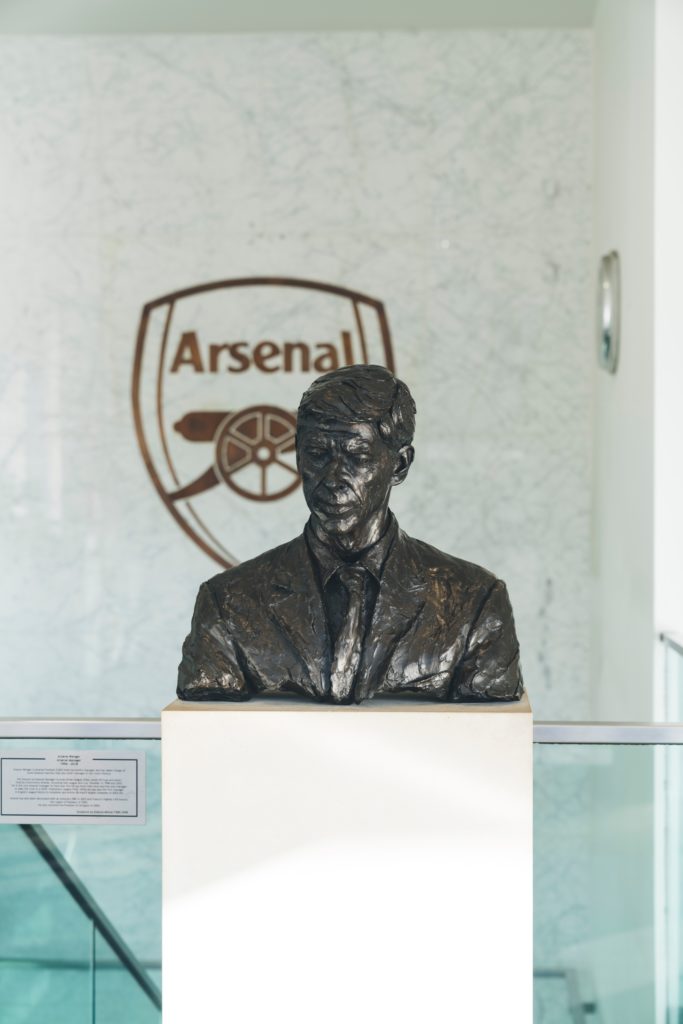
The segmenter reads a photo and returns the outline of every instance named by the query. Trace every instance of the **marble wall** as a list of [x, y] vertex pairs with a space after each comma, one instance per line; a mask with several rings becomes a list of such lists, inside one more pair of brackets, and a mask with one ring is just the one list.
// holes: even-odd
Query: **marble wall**
[[[356, 289], [384, 301], [400, 372], [418, 401], [417, 461], [393, 505], [405, 530], [494, 570], [508, 582], [521, 638], [525, 676], [538, 718], [583, 717], [589, 708], [591, 301], [591, 36], [579, 31], [0, 39], [0, 335], [3, 363], [0, 392], [3, 696], [0, 715], [154, 715], [174, 694], [176, 664], [199, 582], [219, 569], [179, 528], [152, 487], [137, 444], [131, 410], [131, 379], [136, 333], [143, 304], [167, 292], [218, 279], [267, 274], [311, 278]], [[258, 505], [246, 502], [229, 523], [237, 551], [284, 540], [306, 512], [298, 491], [288, 509], [259, 533]]]

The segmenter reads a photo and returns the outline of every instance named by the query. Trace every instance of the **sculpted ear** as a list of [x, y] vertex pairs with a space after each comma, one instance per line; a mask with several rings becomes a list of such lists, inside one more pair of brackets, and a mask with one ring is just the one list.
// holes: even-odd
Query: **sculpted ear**
[[392, 479], [392, 486], [398, 485], [404, 481], [407, 475], [414, 458], [414, 449], [412, 445], [405, 445], [398, 451], [395, 470]]

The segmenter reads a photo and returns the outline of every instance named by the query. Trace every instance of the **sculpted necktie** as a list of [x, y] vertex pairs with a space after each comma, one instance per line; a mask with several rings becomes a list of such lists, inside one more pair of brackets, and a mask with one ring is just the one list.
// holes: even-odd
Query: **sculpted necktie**
[[345, 566], [340, 569], [337, 575], [348, 596], [347, 611], [335, 643], [331, 667], [331, 695], [334, 701], [341, 702], [349, 699], [359, 665], [362, 645], [362, 612], [366, 570], [359, 566]]

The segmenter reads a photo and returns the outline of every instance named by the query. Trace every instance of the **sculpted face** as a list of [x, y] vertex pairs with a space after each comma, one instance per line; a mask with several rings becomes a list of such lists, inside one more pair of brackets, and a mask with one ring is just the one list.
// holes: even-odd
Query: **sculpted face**
[[312, 515], [313, 527], [346, 551], [361, 550], [378, 540], [385, 528], [390, 490], [404, 479], [412, 460], [413, 449], [408, 445], [398, 453], [385, 444], [372, 423], [320, 422], [313, 421], [302, 425], [298, 440], [298, 461], [305, 499]]

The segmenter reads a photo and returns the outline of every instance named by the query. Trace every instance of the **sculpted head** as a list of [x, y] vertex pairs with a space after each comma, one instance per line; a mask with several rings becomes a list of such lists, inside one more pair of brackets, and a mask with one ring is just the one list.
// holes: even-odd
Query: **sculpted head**
[[311, 512], [313, 528], [346, 553], [361, 551], [380, 538], [386, 526], [389, 497], [392, 488], [404, 481], [414, 457], [412, 443], [415, 421], [415, 404], [406, 385], [382, 366], [358, 365], [335, 370], [317, 379], [303, 395], [298, 411], [297, 432], [297, 458], [306, 502]]

